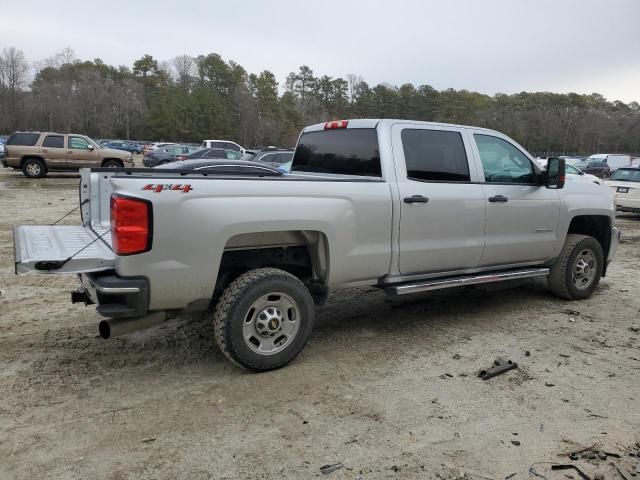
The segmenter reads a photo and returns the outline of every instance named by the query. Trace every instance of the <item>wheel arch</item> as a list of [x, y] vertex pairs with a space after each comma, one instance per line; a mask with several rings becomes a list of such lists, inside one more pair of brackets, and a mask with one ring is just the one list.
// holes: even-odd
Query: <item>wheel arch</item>
[[121, 167], [124, 167], [124, 162], [122, 159], [113, 157], [108, 157], [110, 158], [104, 158], [101, 162], [101, 166], [104, 166], [107, 162], [111, 161], [115, 161], [119, 163]]
[[[568, 228], [567, 234], [580, 234], [589, 236], [595, 238], [602, 247], [603, 254], [605, 259], [608, 257], [609, 250], [611, 246], [611, 233], [612, 221], [611, 217], [604, 215], [588, 214], [590, 215], [577, 215], [572, 218]], [[606, 262], [603, 266], [603, 278], [606, 274], [607, 267]]]
[[247, 271], [259, 268], [272, 267], [284, 270], [300, 279], [308, 288], [317, 304], [323, 304], [328, 295], [329, 261], [329, 241], [326, 233], [316, 230], [283, 230], [237, 234], [227, 240], [220, 262], [214, 293], [214, 297], [218, 294], [236, 278]]
[[28, 154], [23, 156], [20, 161], [20, 168], [23, 168], [26, 161], [32, 159], [36, 160], [40, 160], [43, 164], [46, 172], [46, 170], [48, 170], [46, 163], [46, 162], [42, 156], [32, 154]]

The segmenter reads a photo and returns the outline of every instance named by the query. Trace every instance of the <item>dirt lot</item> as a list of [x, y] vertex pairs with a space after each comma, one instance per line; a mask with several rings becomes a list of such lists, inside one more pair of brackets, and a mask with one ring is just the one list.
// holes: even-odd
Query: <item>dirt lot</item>
[[[550, 472], [548, 462], [568, 462], [562, 454], [594, 445], [626, 457], [615, 462], [630, 470], [634, 460], [627, 449], [640, 441], [640, 276], [640, 217], [624, 216], [617, 219], [625, 235], [616, 260], [593, 298], [579, 303], [562, 301], [548, 294], [541, 283], [508, 290], [463, 290], [420, 296], [392, 303], [373, 288], [342, 292], [318, 312], [317, 328], [302, 355], [287, 368], [264, 374], [248, 374], [225, 360], [214, 344], [210, 315], [186, 316], [145, 331], [108, 341], [96, 338], [99, 318], [92, 308], [70, 304], [68, 292], [77, 287], [74, 276], [13, 276], [12, 223], [45, 223], [57, 219], [77, 204], [77, 177], [60, 175], [31, 181], [12, 171], [0, 169], [0, 478], [213, 479], [328, 478], [332, 479], [437, 478], [530, 478], [529, 467], [550, 480], [568, 478], [561, 472]], [[485, 382], [475, 377], [479, 369], [489, 366], [498, 355], [518, 361], [520, 368]], [[578, 461], [590, 476], [599, 470], [620, 479], [608, 461]], [[321, 474], [320, 466], [341, 462], [344, 467], [328, 475]], [[74, 213], [64, 221], [77, 224], [79, 218]]]

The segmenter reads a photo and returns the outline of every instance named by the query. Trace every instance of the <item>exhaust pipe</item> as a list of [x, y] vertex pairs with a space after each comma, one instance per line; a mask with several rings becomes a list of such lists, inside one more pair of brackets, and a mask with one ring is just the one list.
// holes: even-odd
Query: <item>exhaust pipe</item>
[[161, 323], [167, 320], [167, 313], [163, 311], [152, 313], [143, 317], [135, 318], [130, 318], [110, 319], [102, 320], [99, 324], [99, 333], [101, 338], [107, 339], [135, 331], [151, 327]]

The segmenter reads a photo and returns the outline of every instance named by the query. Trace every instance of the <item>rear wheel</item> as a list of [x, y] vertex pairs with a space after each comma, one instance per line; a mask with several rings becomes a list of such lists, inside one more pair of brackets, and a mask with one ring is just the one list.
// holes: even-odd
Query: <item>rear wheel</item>
[[33, 178], [40, 178], [46, 176], [46, 168], [43, 160], [31, 158], [24, 161], [22, 168], [23, 173], [26, 177]]
[[602, 273], [604, 262], [602, 247], [597, 240], [589, 236], [574, 234], [569, 234], [559, 257], [551, 268], [548, 280], [549, 287], [554, 294], [565, 299], [586, 299], [591, 295], [599, 283]]
[[121, 168], [123, 167], [123, 163], [117, 160], [107, 160], [101, 165], [106, 168]]
[[275, 268], [263, 268], [246, 272], [229, 285], [218, 302], [214, 317], [214, 328], [216, 341], [222, 352], [235, 363], [245, 368], [256, 371], [266, 371], [282, 367], [294, 359], [304, 347], [313, 326], [315, 312], [312, 297], [303, 283], [291, 274]]

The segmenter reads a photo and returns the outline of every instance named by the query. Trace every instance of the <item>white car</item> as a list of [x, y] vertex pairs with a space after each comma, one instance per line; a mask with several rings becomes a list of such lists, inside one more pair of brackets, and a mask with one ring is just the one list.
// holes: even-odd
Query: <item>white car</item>
[[605, 182], [605, 185], [611, 188], [615, 191], [615, 196], [616, 210], [624, 212], [640, 213], [640, 168], [636, 167], [626, 167], [617, 169]]
[[[603, 180], [593, 175], [588, 174], [577, 168], [573, 166], [566, 162], [565, 166], [566, 180], [571, 181], [582, 181], [602, 185]], [[535, 160], [543, 169], [546, 168], [546, 159], [536, 158]]]
[[597, 184], [602, 185], [603, 180], [594, 175], [585, 173], [585, 172], [567, 163], [565, 166], [566, 179], [568, 180], [583, 181]]
[[242, 154], [246, 153], [246, 149], [240, 145], [235, 142], [227, 140], [204, 140], [201, 148], [217, 148], [228, 149], [238, 151], [242, 153]]

